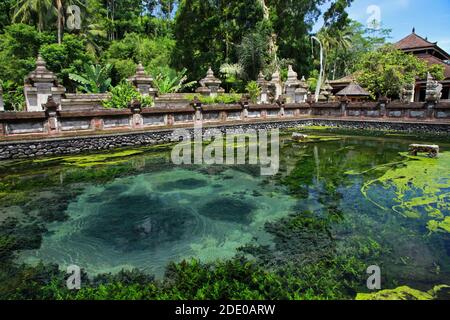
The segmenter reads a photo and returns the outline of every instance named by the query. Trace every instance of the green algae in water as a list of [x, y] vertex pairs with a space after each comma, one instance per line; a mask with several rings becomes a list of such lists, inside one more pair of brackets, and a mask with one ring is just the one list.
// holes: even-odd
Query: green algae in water
[[[364, 195], [373, 203], [386, 211], [388, 205], [395, 212], [409, 218], [423, 219], [430, 232], [443, 231], [450, 232], [450, 152], [442, 152], [438, 158], [430, 158], [422, 156], [413, 156], [403, 153], [404, 161], [391, 164], [389, 169], [380, 177], [369, 181], [364, 184], [361, 190]], [[380, 186], [388, 195], [392, 195], [392, 200], [381, 204], [380, 199], [374, 199], [373, 193], [380, 192]]]
[[144, 150], [123, 150], [107, 153], [99, 153], [87, 155], [47, 158], [34, 160], [35, 163], [41, 163], [55, 161], [61, 161], [68, 164], [80, 167], [88, 167], [98, 165], [111, 165], [125, 162], [127, 161], [126, 157], [133, 155], [141, 154]]
[[407, 286], [404, 286], [389, 290], [383, 290], [375, 293], [371, 293], [367, 294], [361, 293], [357, 294], [356, 300], [433, 300], [433, 295], [427, 292], [424, 292], [419, 290], [413, 289]]

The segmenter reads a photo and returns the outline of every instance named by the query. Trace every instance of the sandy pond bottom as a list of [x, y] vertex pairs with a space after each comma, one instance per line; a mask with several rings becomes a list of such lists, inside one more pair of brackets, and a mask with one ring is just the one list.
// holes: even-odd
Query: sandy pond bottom
[[[280, 152], [280, 172], [276, 176], [263, 177], [256, 166], [175, 166], [170, 163], [170, 149], [146, 148], [104, 155], [75, 156], [0, 165], [0, 212], [3, 222], [8, 215], [24, 221], [40, 221], [47, 227], [39, 250], [22, 251], [19, 260], [29, 263], [40, 261], [57, 263], [62, 267], [75, 264], [94, 274], [136, 267], [162, 278], [167, 263], [195, 257], [205, 262], [234, 257], [241, 247], [250, 244], [268, 247], [283, 262], [293, 257], [316, 258], [321, 255], [309, 246], [318, 244], [313, 241], [303, 243], [301, 234], [290, 253], [289, 245], [277, 243], [266, 224], [303, 212], [320, 220], [325, 226], [323, 234], [330, 239], [321, 250], [336, 255], [367, 248], [368, 255], [362, 258], [368, 265], [375, 264], [382, 266], [383, 277], [397, 283], [428, 288], [435, 284], [450, 283], [450, 143], [438, 141], [443, 152], [439, 158], [409, 157], [405, 154], [409, 144], [420, 141], [414, 137], [363, 137], [339, 135], [327, 136], [316, 132], [314, 138], [302, 143], [293, 143], [287, 134], [283, 139]], [[436, 142], [429, 139], [423, 143]]]

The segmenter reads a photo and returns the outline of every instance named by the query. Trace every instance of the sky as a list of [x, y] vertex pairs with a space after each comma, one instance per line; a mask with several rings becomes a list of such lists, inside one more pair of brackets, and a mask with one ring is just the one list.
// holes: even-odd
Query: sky
[[[348, 10], [350, 18], [365, 24], [369, 21], [374, 21], [370, 18], [376, 9], [369, 13], [366, 11], [372, 6], [377, 6], [379, 9], [381, 24], [383, 28], [392, 29], [390, 42], [395, 42], [410, 34], [414, 26], [417, 34], [423, 37], [428, 37], [429, 41], [433, 42], [437, 41], [439, 46], [450, 53], [450, 0], [354, 0], [353, 4]], [[315, 28], [317, 30], [324, 23], [320, 19]]]

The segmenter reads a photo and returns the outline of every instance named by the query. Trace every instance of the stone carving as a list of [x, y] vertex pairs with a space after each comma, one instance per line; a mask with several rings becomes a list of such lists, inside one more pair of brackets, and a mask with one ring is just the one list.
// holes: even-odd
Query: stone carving
[[401, 91], [401, 101], [406, 103], [413, 102], [414, 102], [414, 95], [415, 93], [414, 84], [408, 84], [404, 86]]
[[157, 94], [158, 90], [153, 87], [153, 79], [145, 73], [145, 69], [141, 63], [139, 63], [136, 70], [136, 74], [128, 79], [137, 89], [143, 96], [150, 96], [154, 98]]
[[432, 77], [430, 73], [429, 72], [427, 77], [426, 92], [426, 100], [429, 102], [437, 102], [440, 100], [442, 93], [443, 86], [437, 81]]
[[225, 91], [224, 89], [220, 87], [220, 86], [222, 82], [220, 79], [216, 78], [213, 71], [211, 67], [208, 68], [207, 74], [205, 78], [199, 81], [199, 82], [201, 86], [195, 91], [198, 93], [208, 96], [217, 96], [217, 94], [224, 93]]
[[44, 111], [43, 105], [47, 102], [49, 96], [52, 96], [54, 101], [59, 105], [61, 104], [61, 97], [67, 91], [64, 87], [58, 84], [57, 78], [55, 74], [46, 68], [46, 63], [40, 55], [36, 62], [36, 69], [33, 71], [25, 78], [24, 91], [26, 102], [26, 111]]

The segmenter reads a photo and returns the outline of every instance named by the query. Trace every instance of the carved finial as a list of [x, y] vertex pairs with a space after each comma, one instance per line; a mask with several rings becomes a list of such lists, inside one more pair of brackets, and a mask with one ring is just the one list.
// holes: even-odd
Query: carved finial
[[45, 67], [46, 63], [42, 56], [40, 55], [42, 54], [39, 54], [36, 61], [36, 65], [44, 65]]
[[412, 32], [414, 35], [415, 33], [415, 27], [413, 27]]
[[141, 76], [144, 75], [145, 75], [145, 69], [140, 61], [139, 63], [136, 70], [136, 74]]

